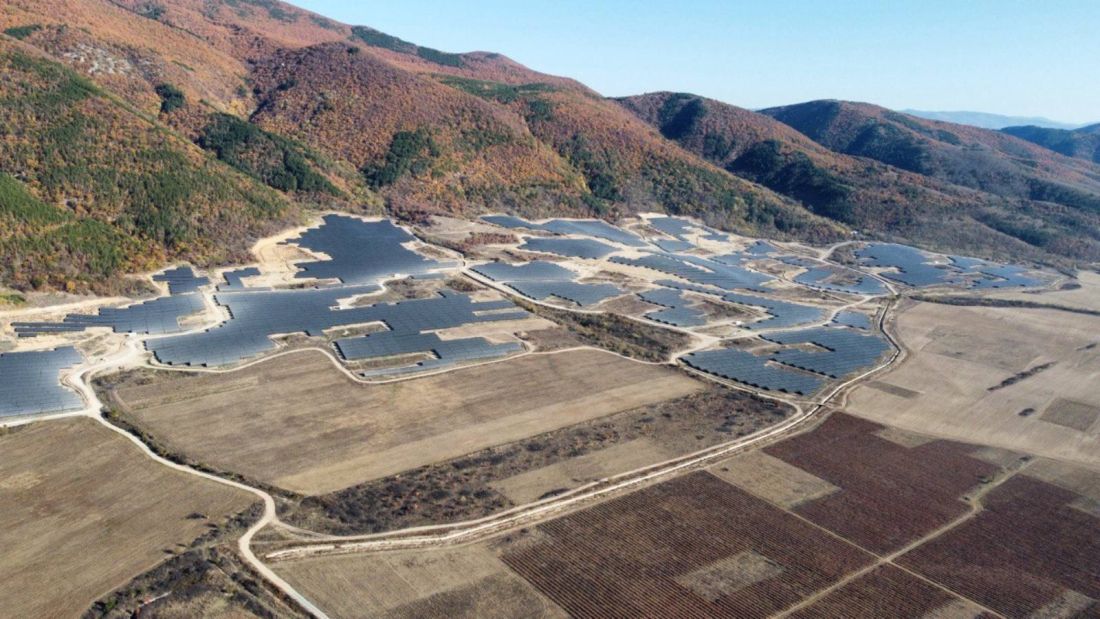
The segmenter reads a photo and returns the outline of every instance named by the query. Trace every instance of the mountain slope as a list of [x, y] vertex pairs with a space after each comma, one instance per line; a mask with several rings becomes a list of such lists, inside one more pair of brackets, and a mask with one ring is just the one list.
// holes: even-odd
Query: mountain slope
[[120, 273], [151, 268], [169, 259], [182, 258], [202, 263], [243, 258], [250, 240], [293, 218], [295, 207], [281, 194], [213, 159], [187, 140], [163, 128], [72, 71], [9, 39], [0, 41], [0, 145], [0, 172], [3, 176], [3, 197], [0, 201], [0, 269], [5, 283], [21, 287], [49, 287], [76, 290], [118, 288]]
[[843, 221], [858, 230], [947, 250], [976, 252], [991, 255], [1041, 256], [1042, 251], [1018, 238], [990, 226], [988, 222], [1007, 217], [1017, 221], [1034, 220], [1021, 206], [993, 195], [901, 169], [864, 157], [857, 157], [831, 151], [795, 129], [768, 116], [690, 94], [665, 92], [622, 98], [619, 103], [660, 130], [662, 134], [734, 174], [765, 185], [805, 204], [812, 211]]
[[766, 110], [762, 112], [785, 123], [834, 152], [869, 158], [944, 182], [985, 192], [1001, 199], [1003, 208], [983, 211], [979, 218], [986, 225], [1051, 253], [1083, 260], [1096, 260], [1100, 249], [1100, 166], [1066, 157], [1003, 133], [915, 118], [868, 104], [833, 101], [817, 101]]
[[1055, 129], [1036, 126], [1016, 126], [1003, 128], [1002, 132], [1033, 143], [1066, 156], [1082, 159], [1096, 163], [1100, 163], [1100, 123], [1073, 130]]

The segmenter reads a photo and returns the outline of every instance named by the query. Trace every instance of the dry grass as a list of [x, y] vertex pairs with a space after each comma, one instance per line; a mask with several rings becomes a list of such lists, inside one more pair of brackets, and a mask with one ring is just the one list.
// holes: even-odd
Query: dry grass
[[158, 373], [149, 384], [128, 384], [117, 389], [117, 399], [134, 421], [171, 449], [204, 463], [305, 494], [323, 493], [613, 413], [697, 392], [702, 384], [668, 368], [635, 363], [604, 352], [585, 350], [532, 356], [402, 382], [379, 385], [357, 385], [318, 352], [303, 352], [276, 358], [236, 372], [195, 377], [173, 373]]
[[534, 501], [549, 493], [626, 472], [666, 460], [672, 455], [649, 439], [639, 438], [602, 449], [577, 458], [569, 459], [512, 476], [493, 483], [492, 487], [516, 504], [522, 504]]
[[1079, 273], [1077, 283], [1081, 287], [1035, 293], [1020, 291], [1013, 291], [999, 292], [987, 295], [999, 299], [1020, 300], [1096, 311], [1100, 309], [1100, 273], [1083, 271]]
[[279, 573], [334, 618], [370, 616], [391, 619], [421, 617], [564, 617], [565, 613], [513, 573], [483, 545], [459, 549], [379, 555], [356, 555], [315, 558], [277, 563], [276, 568]]
[[[903, 364], [871, 384], [857, 388], [849, 398], [847, 412], [907, 430], [1080, 463], [1100, 464], [1100, 442], [1093, 424], [1084, 432], [1088, 408], [1100, 406], [1100, 392], [1095, 387], [1100, 379], [1100, 346], [1091, 346], [1100, 340], [1100, 318], [1050, 310], [953, 306], [921, 303], [906, 310], [897, 317], [897, 333], [911, 354]], [[1053, 361], [1049, 369], [992, 391], [988, 390], [1020, 372]], [[1067, 419], [1060, 401], [1074, 401], [1074, 412]], [[1053, 406], [1054, 415], [1039, 414]]]
[[716, 476], [757, 496], [786, 509], [790, 509], [808, 501], [819, 499], [840, 490], [837, 486], [762, 451], [753, 451], [713, 465], [710, 471]]
[[[0, 436], [0, 587], [5, 617], [52, 617], [77, 615], [98, 599], [164, 559], [166, 549], [189, 543], [207, 530], [207, 524], [244, 509], [255, 499], [250, 494], [171, 470], [145, 457], [126, 439], [88, 419], [78, 418], [40, 423]], [[189, 518], [193, 513], [206, 516]]]

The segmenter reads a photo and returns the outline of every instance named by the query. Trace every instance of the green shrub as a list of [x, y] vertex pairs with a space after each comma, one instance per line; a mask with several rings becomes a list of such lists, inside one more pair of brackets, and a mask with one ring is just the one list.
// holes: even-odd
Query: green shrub
[[375, 189], [391, 185], [406, 174], [419, 175], [428, 170], [433, 160], [440, 155], [433, 139], [424, 128], [413, 131], [402, 131], [394, 135], [384, 162], [378, 166], [365, 166], [362, 171], [368, 183]]
[[177, 88], [169, 84], [163, 83], [155, 87], [156, 94], [161, 98], [161, 106], [160, 111], [163, 113], [169, 113], [183, 106], [186, 102], [184, 93]]
[[27, 25], [7, 28], [3, 32], [7, 35], [17, 39], [22, 40], [26, 38], [35, 32], [42, 29], [42, 26], [38, 24], [31, 24]]

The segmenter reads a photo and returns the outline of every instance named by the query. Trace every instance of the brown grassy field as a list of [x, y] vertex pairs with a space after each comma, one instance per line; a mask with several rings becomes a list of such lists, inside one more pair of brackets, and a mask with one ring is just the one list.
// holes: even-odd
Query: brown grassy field
[[840, 413], [835, 413], [812, 432], [799, 435], [763, 450], [768, 454], [836, 486], [841, 490], [797, 505], [792, 511], [879, 554], [895, 550], [960, 516], [968, 510], [960, 497], [998, 472], [999, 466], [969, 456], [975, 446], [945, 441], [933, 441], [910, 447], [879, 436], [882, 426]]
[[[900, 366], [867, 385], [859, 386], [850, 396], [846, 411], [871, 420], [945, 438], [989, 445], [1079, 463], [1100, 465], [1100, 391], [1094, 387], [1100, 380], [1100, 318], [1060, 311], [1011, 308], [961, 307], [920, 302], [897, 316], [897, 333], [911, 354]], [[1054, 364], [1037, 372], [1045, 364]]]
[[706, 472], [697, 472], [602, 504], [539, 526], [535, 539], [504, 549], [505, 562], [575, 617], [695, 616], [700, 617], [765, 617], [784, 608], [871, 561], [870, 555], [795, 516], [748, 494]]
[[206, 464], [305, 494], [319, 494], [609, 414], [702, 390], [703, 384], [671, 369], [635, 363], [601, 351], [585, 350], [533, 356], [380, 386], [355, 384], [319, 352], [307, 351], [273, 359], [237, 372], [194, 376], [177, 373], [157, 373], [149, 383], [135, 378], [117, 388], [117, 402], [132, 419], [169, 448]]
[[1081, 495], [1026, 475], [1018, 475], [994, 490], [985, 500], [985, 509], [972, 520], [901, 557], [899, 563], [931, 578], [1007, 616], [1100, 617], [1100, 518], [1075, 507]]
[[979, 608], [892, 565], [884, 565], [858, 578], [790, 616], [799, 619], [824, 619], [838, 617], [849, 619], [875, 619], [883, 617], [922, 617], [926, 619], [976, 617], [981, 613]]
[[185, 546], [208, 530], [208, 523], [220, 523], [228, 516], [244, 509], [256, 499], [250, 494], [171, 470], [145, 457], [128, 440], [88, 419], [75, 418], [34, 424], [0, 435], [0, 567], [0, 614], [13, 617], [51, 617], [79, 615], [97, 599], [157, 564], [179, 545]]
[[366, 556], [334, 556], [276, 563], [274, 568], [296, 588], [335, 618], [373, 617], [388, 619], [411, 619], [425, 617], [511, 618], [520, 616], [534, 619], [566, 617], [565, 613], [510, 570], [484, 546], [466, 548]]

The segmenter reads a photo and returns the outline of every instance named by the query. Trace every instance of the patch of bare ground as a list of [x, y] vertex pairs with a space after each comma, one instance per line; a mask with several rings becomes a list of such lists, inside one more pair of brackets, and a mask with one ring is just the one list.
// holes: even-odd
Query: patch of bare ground
[[305, 351], [274, 358], [234, 372], [189, 377], [172, 372], [121, 375], [107, 379], [104, 391], [120, 414], [169, 450], [205, 464], [303, 494], [322, 494], [425, 465], [596, 418], [700, 391], [704, 384], [672, 368], [642, 364], [597, 350], [578, 350], [545, 355], [533, 355], [400, 382], [368, 385], [354, 382], [318, 351]]
[[[118, 619], [149, 616], [167, 619], [197, 617], [245, 618], [308, 617], [238, 558], [235, 545], [236, 539], [262, 514], [262, 503], [257, 503], [252, 508], [233, 517], [221, 526], [209, 524], [210, 530], [187, 546], [181, 545], [180, 553], [98, 600], [84, 614], [84, 619]], [[190, 516], [198, 519], [202, 515], [196, 513]]]
[[547, 328], [521, 332], [516, 335], [533, 345], [536, 350], [545, 352], [586, 345], [575, 333], [561, 326], [555, 326]]
[[[1100, 440], [1093, 425], [1086, 427], [1090, 409], [1100, 407], [1100, 347], [1091, 346], [1100, 339], [1100, 317], [1042, 309], [967, 307], [917, 302], [896, 316], [896, 335], [908, 352], [905, 361], [869, 384], [858, 386], [849, 394], [846, 411], [857, 416], [915, 432], [1084, 464], [1100, 465]], [[1042, 413], [1051, 408], [1055, 411], [1045, 419]], [[1036, 368], [1043, 368], [1040, 375], [1028, 373]], [[1075, 402], [1070, 408], [1058, 401]]]
[[279, 573], [304, 594], [335, 618], [375, 617], [387, 619], [416, 619], [425, 617], [486, 618], [565, 618], [565, 613], [522, 579], [514, 574], [487, 549], [478, 547], [397, 554], [336, 556], [281, 562], [275, 566]]
[[378, 532], [479, 517], [528, 501], [569, 489], [599, 478], [617, 474], [754, 433], [791, 415], [791, 407], [725, 387], [713, 386], [704, 391], [648, 405], [608, 417], [571, 426], [429, 466], [422, 467], [329, 494], [282, 505], [282, 520], [309, 529], [339, 534]]
[[37, 423], [0, 436], [0, 546], [4, 549], [0, 561], [0, 592], [4, 614], [14, 617], [50, 617], [78, 615], [101, 596], [174, 555], [208, 530], [249, 506], [256, 498], [248, 493], [170, 469], [147, 458], [129, 440], [85, 417]]

